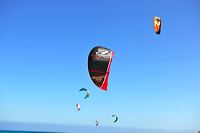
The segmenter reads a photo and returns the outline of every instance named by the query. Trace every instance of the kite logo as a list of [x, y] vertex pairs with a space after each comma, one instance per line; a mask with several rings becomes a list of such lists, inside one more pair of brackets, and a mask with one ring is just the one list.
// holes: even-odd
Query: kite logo
[[104, 49], [98, 48], [98, 52], [97, 50], [96, 55], [98, 55], [100, 57], [106, 58], [110, 58], [111, 54], [111, 52], [109, 52], [109, 51]]

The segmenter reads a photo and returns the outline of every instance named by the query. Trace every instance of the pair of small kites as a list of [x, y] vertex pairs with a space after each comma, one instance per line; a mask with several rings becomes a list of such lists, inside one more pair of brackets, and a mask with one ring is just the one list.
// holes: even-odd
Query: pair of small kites
[[[85, 88], [82, 88], [78, 91], [82, 92], [80, 91], [85, 91], [86, 93], [85, 98], [84, 96], [85, 99], [89, 97], [90, 95], [89, 91]], [[80, 105], [81, 104], [76, 104], [76, 107], [79, 112], [81, 107]]]
[[[112, 59], [114, 55], [114, 51], [113, 51], [109, 49], [104, 47], [98, 46], [99, 47], [94, 47], [90, 52], [88, 58], [88, 69], [90, 76], [91, 79], [95, 85], [101, 89], [106, 91], [108, 86], [108, 80], [110, 71], [110, 67], [112, 62]], [[154, 23], [154, 30], [156, 34], [160, 34], [161, 30], [161, 18], [159, 17], [154, 17], [153, 21]], [[78, 91], [84, 91], [86, 92], [85, 99], [89, 97], [90, 95], [89, 91], [87, 89], [83, 88]], [[112, 117], [115, 117], [115, 119], [114, 123], [117, 122], [118, 118], [116, 115], [112, 115]], [[77, 109], [79, 112], [80, 108], [80, 104], [76, 104]], [[97, 120], [96, 122], [96, 126], [99, 124]]]
[[[115, 117], [114, 123], [118, 121], [118, 116], [116, 115], [112, 115], [112, 117]], [[96, 126], [100, 125], [99, 124], [98, 120], [97, 122], [96, 120]]]
[[[82, 91], [86, 92], [86, 95], [84, 97], [85, 99], [89, 97], [90, 96], [90, 92], [85, 88], [82, 88], [78, 91], [82, 92]], [[112, 117], [115, 117], [114, 123], [118, 121], [118, 116], [116, 115], [112, 115]], [[80, 105], [81, 104], [76, 104], [76, 107], [79, 112], [81, 107]], [[100, 125], [99, 124], [98, 120], [97, 122], [96, 120], [96, 126]]]

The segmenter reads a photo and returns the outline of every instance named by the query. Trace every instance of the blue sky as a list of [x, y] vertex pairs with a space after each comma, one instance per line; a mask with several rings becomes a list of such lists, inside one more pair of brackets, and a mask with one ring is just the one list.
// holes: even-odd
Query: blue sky
[[[200, 25], [199, 27], [200, 19], [199, 11], [200, 2], [196, 0], [180, 0], [176, 1], [170, 0], [163, 1], [127, 0], [92, 1], [92, 0], [79, 1], [61, 0], [40, 1], [10, 0], [11, 1], [1, 0], [0, 5], [0, 98], [0, 121], [64, 124], [94, 125], [96, 120], [99, 120], [102, 126], [171, 129], [191, 130], [196, 131], [200, 126], [200, 83], [200, 45]], [[100, 45], [112, 49], [115, 53], [111, 67], [108, 90], [107, 92], [101, 90], [96, 87], [90, 79], [87, 68], [87, 60], [90, 50], [94, 47]], [[162, 30], [160, 35], [156, 35], [153, 30], [153, 16], [160, 16], [162, 19]], [[91, 97], [87, 99], [83, 99], [83, 95], [77, 91], [83, 87], [89, 89], [91, 93]], [[119, 123], [113, 124], [111, 114], [117, 114], [119, 117]], [[81, 111], [77, 112], [75, 108], [76, 103], [81, 103]]]

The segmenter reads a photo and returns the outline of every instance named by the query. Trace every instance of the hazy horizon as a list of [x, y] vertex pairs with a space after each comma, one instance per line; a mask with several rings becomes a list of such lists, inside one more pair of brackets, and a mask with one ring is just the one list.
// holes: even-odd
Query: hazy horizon
[[132, 132], [139, 133], [194, 133], [194, 132], [196, 133], [196, 131], [184, 130], [174, 130], [160, 129], [156, 129], [134, 128], [116, 127], [100, 126], [96, 127], [95, 125], [83, 125], [63, 124], [37, 123], [33, 123], [15, 122], [0, 122], [0, 131], [4, 130], [15, 131], [28, 131], [47, 132], [55, 132], [74, 133], [78, 133], [82, 132], [83, 133], [87, 132], [88, 133], [92, 132], [99, 133], [103, 133], [101, 132], [108, 133], [112, 132], [119, 133], [134, 133]]

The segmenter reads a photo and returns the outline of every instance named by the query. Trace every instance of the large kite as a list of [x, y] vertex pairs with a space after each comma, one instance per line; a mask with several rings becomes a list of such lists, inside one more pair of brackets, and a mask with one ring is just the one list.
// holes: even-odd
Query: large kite
[[113, 55], [114, 57], [114, 52], [111, 50], [104, 47], [98, 46], [99, 47], [95, 47], [90, 51], [88, 59], [88, 70], [91, 78], [95, 85], [102, 89], [103, 90], [107, 90], [108, 84], [108, 80], [109, 76], [110, 68], [112, 61]]

